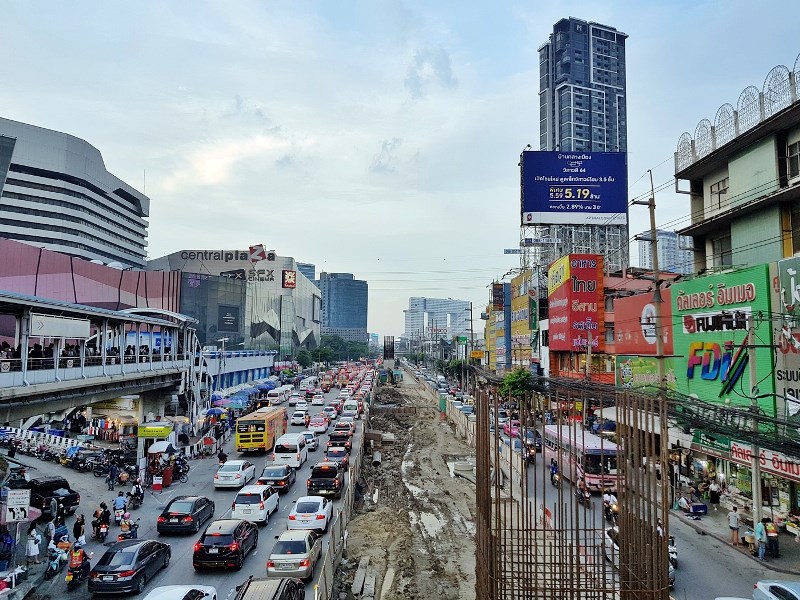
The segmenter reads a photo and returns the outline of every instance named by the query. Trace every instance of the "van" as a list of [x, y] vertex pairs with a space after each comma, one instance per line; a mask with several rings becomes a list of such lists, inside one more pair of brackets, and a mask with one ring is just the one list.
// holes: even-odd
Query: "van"
[[267, 392], [267, 398], [271, 406], [282, 404], [288, 397], [288, 396], [283, 388], [276, 388]]
[[348, 398], [344, 402], [342, 408], [342, 412], [349, 411], [353, 411], [357, 419], [359, 414], [359, 403], [357, 400]]
[[308, 451], [305, 436], [299, 433], [293, 434], [286, 434], [282, 436], [276, 441], [272, 458], [274, 464], [285, 464], [297, 469], [308, 460]]

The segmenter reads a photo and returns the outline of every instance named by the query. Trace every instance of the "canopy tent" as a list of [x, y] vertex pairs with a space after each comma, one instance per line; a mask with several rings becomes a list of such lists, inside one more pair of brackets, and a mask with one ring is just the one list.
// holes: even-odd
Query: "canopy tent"
[[148, 450], [148, 454], [156, 454], [163, 453], [172, 454], [177, 453], [177, 449], [173, 446], [171, 442], [167, 441], [161, 441], [153, 443]]

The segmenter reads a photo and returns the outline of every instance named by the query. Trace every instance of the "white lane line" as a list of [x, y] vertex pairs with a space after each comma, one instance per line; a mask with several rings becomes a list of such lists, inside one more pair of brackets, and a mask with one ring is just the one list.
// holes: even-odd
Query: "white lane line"
[[236, 591], [236, 589], [235, 588], [231, 588], [227, 596], [226, 595], [226, 600], [232, 596]]

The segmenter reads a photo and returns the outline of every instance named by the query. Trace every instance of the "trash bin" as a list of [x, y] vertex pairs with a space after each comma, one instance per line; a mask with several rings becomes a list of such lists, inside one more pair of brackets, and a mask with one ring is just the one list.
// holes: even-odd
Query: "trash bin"
[[162, 485], [169, 488], [172, 482], [173, 472], [173, 466], [168, 466], [163, 469], [162, 474]]

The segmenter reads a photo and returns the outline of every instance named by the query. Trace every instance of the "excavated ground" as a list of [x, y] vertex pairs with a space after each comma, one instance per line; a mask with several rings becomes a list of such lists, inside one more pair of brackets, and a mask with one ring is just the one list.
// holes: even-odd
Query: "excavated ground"
[[374, 467], [368, 450], [361, 473], [361, 482], [365, 489], [365, 499], [356, 505], [355, 517], [348, 526], [347, 558], [338, 570], [334, 596], [349, 591], [360, 559], [366, 555], [378, 570], [378, 590], [384, 584], [380, 600], [434, 599], [439, 600], [471, 599], [475, 597], [475, 545], [474, 536], [475, 486], [460, 478], [452, 477], [448, 462], [472, 454], [471, 449], [455, 436], [451, 427], [440, 419], [434, 395], [412, 379], [408, 379], [397, 388], [385, 386], [378, 389], [373, 406], [416, 407], [416, 416], [371, 415], [369, 429], [395, 434], [395, 444], [381, 447], [382, 463]]

